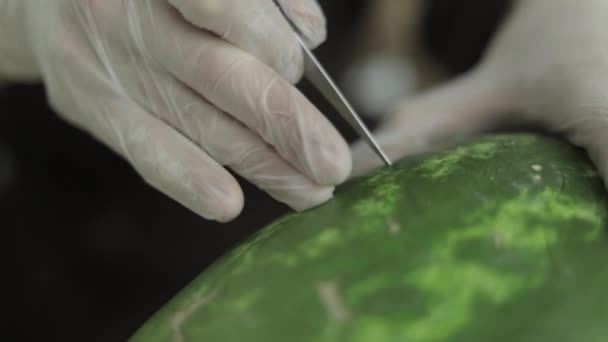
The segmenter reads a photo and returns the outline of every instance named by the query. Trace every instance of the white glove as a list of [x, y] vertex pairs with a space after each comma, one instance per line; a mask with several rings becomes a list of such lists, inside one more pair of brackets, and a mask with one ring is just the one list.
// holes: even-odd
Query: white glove
[[[350, 151], [343, 139], [331, 124], [293, 85], [302, 75], [302, 52], [291, 29], [271, 0], [9, 0], [0, 0], [0, 9], [11, 8], [25, 36], [11, 37], [17, 56], [29, 51], [35, 63], [32, 67], [44, 81], [51, 104], [67, 120], [87, 131], [126, 158], [149, 183], [204, 217], [224, 222], [232, 219], [242, 211], [243, 194], [236, 180], [224, 167], [228, 168], [295, 209], [302, 210], [318, 205], [331, 197], [335, 185], [345, 180], [351, 169]], [[321, 43], [326, 37], [324, 15], [315, 0], [282, 0], [284, 8], [305, 34], [313, 47]], [[14, 74], [26, 74], [27, 67], [13, 61]]]
[[[392, 158], [427, 151], [464, 136], [512, 125], [533, 124], [563, 135], [573, 143], [586, 149], [604, 176], [608, 178], [608, 0], [520, 0], [511, 16], [491, 47], [480, 65], [468, 74], [412, 99], [408, 99], [399, 104], [391, 116], [383, 123], [376, 136]], [[379, 165], [376, 158], [363, 144], [359, 143], [353, 148], [354, 175], [358, 175]]]

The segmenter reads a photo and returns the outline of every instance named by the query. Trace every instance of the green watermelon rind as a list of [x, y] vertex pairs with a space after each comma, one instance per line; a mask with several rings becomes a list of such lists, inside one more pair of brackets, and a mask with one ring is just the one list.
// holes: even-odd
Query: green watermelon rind
[[602, 317], [608, 317], [608, 298], [602, 295], [608, 283], [608, 269], [602, 261], [608, 258], [605, 232], [608, 203], [602, 182], [583, 153], [555, 139], [531, 135], [503, 135], [490, 137], [438, 153], [409, 159], [343, 186], [331, 202], [305, 213], [288, 215], [274, 222], [221, 259], [194, 281], [139, 330], [133, 341], [374, 341], [603, 341], [608, 335], [608, 327]]

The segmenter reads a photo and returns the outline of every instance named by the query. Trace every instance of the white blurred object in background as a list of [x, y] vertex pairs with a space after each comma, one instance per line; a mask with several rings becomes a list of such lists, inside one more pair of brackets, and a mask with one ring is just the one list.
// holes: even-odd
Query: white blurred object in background
[[378, 53], [355, 61], [344, 74], [341, 80], [341, 85], [348, 98], [362, 116], [377, 119], [381, 117], [394, 106], [396, 102], [413, 94], [417, 90], [418, 78], [415, 67], [404, 57], [395, 55]]

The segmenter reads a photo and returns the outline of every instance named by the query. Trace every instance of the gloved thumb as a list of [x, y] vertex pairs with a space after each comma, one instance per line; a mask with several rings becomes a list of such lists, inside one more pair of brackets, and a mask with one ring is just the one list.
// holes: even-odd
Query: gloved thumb
[[[388, 118], [383, 121], [374, 135], [393, 162], [404, 156], [428, 151], [465, 136], [493, 128], [508, 118], [505, 114], [512, 110], [510, 104], [515, 103], [506, 88], [499, 85], [492, 73], [474, 71], [400, 103]], [[358, 176], [382, 165], [381, 161], [364, 142], [360, 141], [352, 145], [353, 161], [353, 171], [351, 176]]]
[[578, 123], [575, 131], [569, 135], [569, 140], [576, 145], [585, 149], [600, 173], [606, 184], [608, 187], [608, 133], [608, 120], [591, 119], [589, 120], [582, 120]]
[[545, 82], [547, 84], [537, 96], [533, 97], [536, 101], [532, 102], [531, 111], [539, 116], [543, 113], [551, 113], [544, 116], [545, 120], [544, 124], [552, 131], [565, 137], [573, 144], [586, 150], [586, 151], [608, 186], [608, 90], [605, 85], [608, 74], [608, 67], [596, 67], [587, 69], [572, 68], [565, 72], [552, 74]]

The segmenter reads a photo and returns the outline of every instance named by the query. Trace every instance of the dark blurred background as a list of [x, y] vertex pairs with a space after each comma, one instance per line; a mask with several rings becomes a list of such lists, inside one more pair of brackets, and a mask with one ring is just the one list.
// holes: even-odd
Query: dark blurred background
[[[146, 185], [128, 165], [94, 140], [59, 120], [48, 107], [42, 86], [14, 85], [0, 92], [0, 224], [7, 235], [4, 239], [7, 265], [3, 282], [9, 286], [3, 310], [9, 319], [4, 336], [16, 336], [19, 341], [39, 340], [54, 341], [124, 341], [162, 305], [223, 253], [288, 209], [242, 181], [246, 196], [246, 211], [234, 222], [220, 226], [197, 217]], [[467, 0], [457, 1], [421, 1], [425, 6], [420, 27], [420, 47], [449, 75], [463, 72], [475, 64], [504, 14], [508, 1]], [[372, 1], [357, 0], [321, 1], [329, 19], [329, 40], [318, 52], [320, 59], [327, 63], [333, 75], [339, 75], [355, 54], [360, 39], [355, 28], [363, 26]], [[340, 121], [336, 123], [347, 136], [353, 137]], [[315, 101], [323, 111], [330, 112], [323, 102]], [[304, 91], [314, 97], [303, 85]]]

